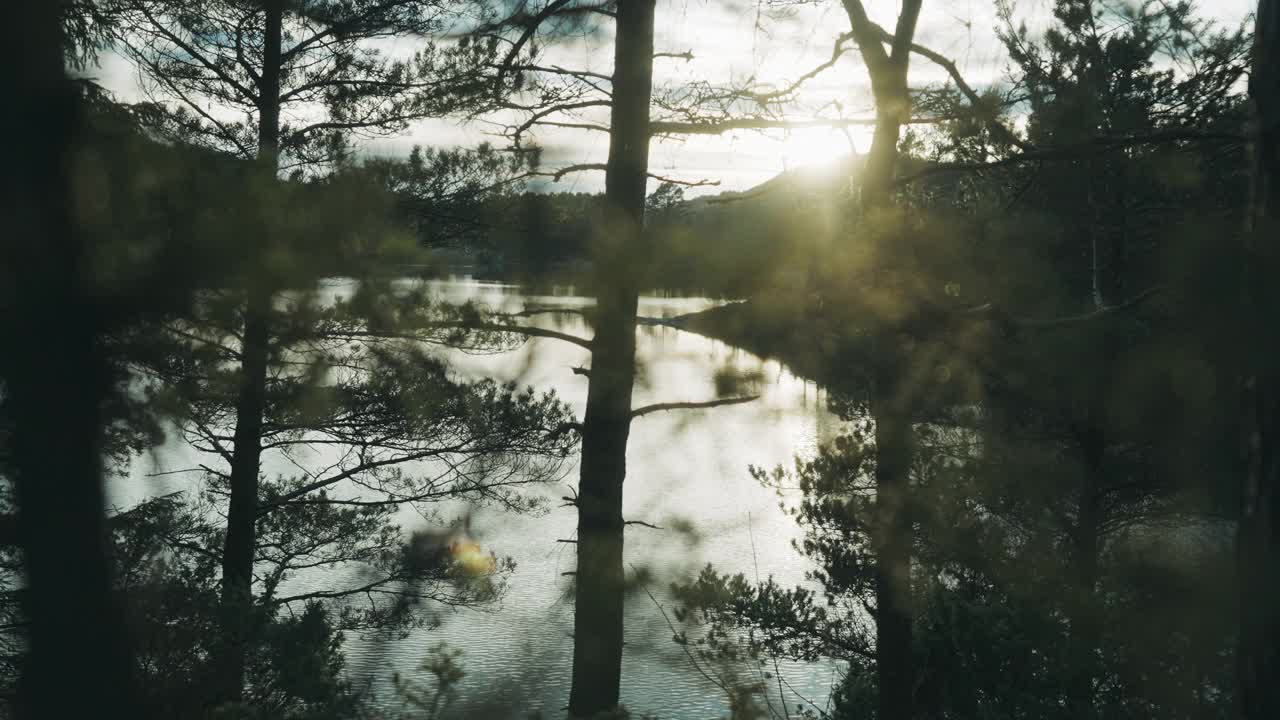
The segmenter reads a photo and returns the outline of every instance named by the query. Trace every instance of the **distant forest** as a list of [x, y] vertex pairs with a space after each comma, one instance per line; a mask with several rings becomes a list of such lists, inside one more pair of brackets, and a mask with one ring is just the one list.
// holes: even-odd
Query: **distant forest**
[[[789, 171], [751, 190], [685, 199], [686, 189], [674, 183], [661, 183], [646, 199], [651, 247], [641, 268], [643, 281], [654, 288], [678, 289], [725, 297], [745, 297], [787, 282], [796, 288], [807, 280], [818, 253], [832, 241], [846, 177], [856, 163], [851, 159], [837, 167]], [[447, 272], [449, 258], [474, 263], [465, 269], [479, 277], [504, 277], [510, 279], [583, 279], [592, 259], [592, 228], [606, 204], [603, 194], [526, 191], [491, 195], [475, 205], [428, 208], [408, 217], [425, 248], [447, 250], [438, 254]]]

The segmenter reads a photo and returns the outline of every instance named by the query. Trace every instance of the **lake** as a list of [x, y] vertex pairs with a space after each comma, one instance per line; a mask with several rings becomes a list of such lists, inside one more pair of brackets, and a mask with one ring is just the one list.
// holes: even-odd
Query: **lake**
[[[782, 509], [777, 491], [759, 486], [747, 468], [790, 463], [839, 431], [818, 388], [779, 365], [711, 339], [666, 326], [642, 326], [638, 331], [638, 375], [633, 404], [715, 399], [717, 375], [735, 374], [753, 378], [744, 389], [761, 397], [750, 403], [709, 409], [656, 413], [636, 420], [630, 437], [624, 516], [663, 527], [691, 528], [693, 532], [627, 527], [625, 562], [653, 573], [646, 589], [627, 598], [622, 701], [634, 713], [666, 718], [715, 718], [729, 715], [725, 694], [701, 674], [675, 642], [659, 604], [671, 615], [670, 582], [690, 578], [709, 562], [720, 571], [775, 578], [784, 584], [803, 583], [808, 564], [791, 545], [798, 528]], [[459, 662], [465, 674], [451, 715], [463, 717], [525, 717], [534, 709], [549, 717], [562, 716], [569, 692], [572, 651], [572, 599], [566, 596], [569, 578], [562, 574], [574, 568], [573, 545], [556, 541], [574, 537], [576, 513], [557, 502], [577, 480], [577, 467], [571, 463], [561, 484], [538, 489], [553, 501], [545, 514], [525, 517], [483, 507], [472, 514], [471, 531], [483, 546], [518, 563], [499, 605], [486, 610], [440, 610], [439, 625], [396, 640], [347, 636], [347, 669], [353, 680], [370, 679], [379, 705], [392, 712], [400, 705], [387, 686], [394, 672], [411, 678], [431, 647], [441, 642], [463, 651]], [[533, 338], [512, 352], [480, 356], [445, 350], [460, 377], [488, 377], [554, 391], [581, 415], [588, 383], [571, 368], [590, 365], [587, 350], [555, 339]], [[592, 302], [565, 287], [534, 293], [513, 285], [459, 279], [429, 282], [433, 292], [451, 301], [477, 301], [497, 310], [516, 311], [529, 307], [584, 307]], [[140, 459], [128, 477], [112, 482], [110, 502], [123, 508], [147, 496], [185, 488], [182, 475], [156, 475], [194, 465], [190, 449], [168, 445]], [[787, 705], [811, 701], [823, 707], [837, 669], [832, 665], [779, 663]], [[640, 314], [666, 318], [702, 310], [719, 303], [709, 298], [642, 296]], [[529, 321], [588, 338], [591, 333], [578, 315], [547, 315]], [[350, 282], [330, 281], [322, 291], [337, 296], [351, 293]], [[264, 472], [284, 471], [283, 460], [264, 457]], [[401, 523], [408, 531], [424, 521], [406, 510]], [[778, 680], [771, 679], [775, 702]]]

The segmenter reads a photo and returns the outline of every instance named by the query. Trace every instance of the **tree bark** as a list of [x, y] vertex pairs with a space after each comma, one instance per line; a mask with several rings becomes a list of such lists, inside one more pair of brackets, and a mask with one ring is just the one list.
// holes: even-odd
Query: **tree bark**
[[909, 468], [913, 453], [913, 434], [911, 416], [904, 393], [900, 392], [897, 374], [881, 373], [875, 388], [871, 409], [875, 422], [876, 452], [876, 513], [875, 534], [876, 656], [878, 699], [878, 718], [909, 720], [913, 716], [916, 673], [913, 643], [913, 616], [910, 572], [913, 538], [913, 524], [910, 511]]
[[[911, 573], [913, 526], [910, 510], [910, 467], [913, 455], [913, 441], [911, 389], [904, 386], [903, 370], [910, 358], [899, 356], [895, 331], [885, 333], [885, 353], [891, 360], [875, 370], [870, 409], [876, 425], [876, 521], [873, 541], [877, 564], [875, 585], [876, 609], [878, 715], [879, 720], [912, 720], [916, 674], [914, 654]], [[859, 210], [863, 220], [884, 231], [883, 223], [893, 223], [885, 211], [893, 209], [892, 187], [898, 161], [898, 144], [902, 126], [910, 116], [911, 100], [907, 82], [910, 51], [923, 0], [904, 0], [887, 52], [884, 47], [883, 31], [869, 19], [860, 0], [843, 0], [852, 31], [871, 79], [877, 122], [859, 186]], [[895, 267], [876, 268], [884, 284], [896, 284]], [[892, 265], [894, 253], [880, 254]], [[891, 233], [877, 232], [878, 236], [893, 238]]]
[[145, 717], [133, 684], [133, 663], [121, 614], [112, 596], [101, 462], [104, 394], [110, 389], [106, 353], [100, 341], [106, 318], [91, 285], [90, 246], [76, 224], [76, 143], [84, 129], [81, 101], [63, 69], [62, 2], [18, 2], [9, 9], [14, 35], [5, 46], [2, 71], [12, 103], [0, 122], [6, 137], [14, 140], [2, 175], [6, 230], [0, 252], [0, 317], [5, 341], [0, 363], [8, 410], [14, 414], [12, 464], [18, 510], [17, 535], [22, 546], [27, 592], [22, 594], [27, 627], [28, 652], [19, 685], [17, 716], [26, 718], [107, 717]]
[[606, 213], [597, 235], [597, 306], [587, 404], [583, 421], [578, 528], [573, 667], [569, 711], [572, 717], [589, 718], [612, 710], [618, 706], [621, 676], [624, 592], [622, 503], [635, 367], [635, 338], [638, 289], [633, 263], [640, 258], [647, 179], [655, 0], [620, 0], [617, 12], [610, 145], [606, 174]]
[[1280, 373], [1276, 370], [1275, 347], [1276, 276], [1280, 271], [1277, 216], [1280, 212], [1280, 4], [1274, 0], [1259, 0], [1249, 92], [1253, 111], [1253, 182], [1245, 262], [1244, 316], [1250, 318], [1246, 340], [1251, 345], [1245, 384], [1246, 471], [1237, 539], [1240, 627], [1237, 649], [1239, 717], [1249, 720], [1280, 717], [1280, 524], [1276, 523], [1280, 508]]
[[[230, 496], [222, 561], [221, 597], [226, 645], [216, 703], [239, 702], [242, 698], [247, 648], [253, 633], [253, 601], [252, 592], [263, 419], [266, 403], [267, 366], [270, 349], [269, 329], [272, 298], [267, 272], [260, 278], [250, 278], [245, 306], [240, 384], [237, 395], [236, 416], [230, 472]], [[263, 66], [259, 86], [258, 151], [259, 171], [274, 181], [278, 165], [283, 0], [264, 1], [265, 21]]]

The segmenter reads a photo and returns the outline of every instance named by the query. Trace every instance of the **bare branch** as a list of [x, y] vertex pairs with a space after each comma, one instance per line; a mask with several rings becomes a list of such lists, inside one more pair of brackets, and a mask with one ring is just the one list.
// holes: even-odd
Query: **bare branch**
[[800, 76], [788, 85], [782, 89], [765, 93], [747, 93], [749, 97], [761, 103], [790, 95], [799, 89], [801, 85], [835, 65], [847, 50], [844, 43], [853, 38], [853, 33], [846, 33], [836, 37], [830, 58], [826, 61]]
[[580, 79], [585, 78], [591, 78], [608, 82], [612, 82], [613, 78], [611, 75], [585, 70], [575, 70], [556, 65], [557, 66], [545, 66], [533, 64], [510, 65], [509, 70], [516, 70], [568, 76]]
[[611, 129], [606, 126], [586, 123], [569, 123], [543, 120], [536, 123], [540, 126], [559, 127], [561, 128], [585, 130], [609, 133]]
[[[532, 113], [527, 119], [512, 131], [512, 135], [518, 140], [526, 132], [535, 125], [543, 124], [544, 118], [555, 114], [594, 107], [608, 107], [613, 104], [608, 100], [588, 100], [579, 102], [565, 103], [550, 106]], [[527, 109], [525, 108], [515, 107], [514, 109]]]
[[1037, 329], [1048, 329], [1057, 328], [1085, 323], [1120, 313], [1137, 307], [1149, 299], [1164, 292], [1166, 288], [1162, 286], [1156, 286], [1146, 290], [1131, 298], [1118, 304], [1107, 306], [1092, 312], [1066, 317], [1038, 320], [1015, 320], [1016, 326]]
[[642, 521], [634, 520], [629, 521], [625, 521], [624, 526], [636, 525], [656, 530], [665, 530], [662, 527]]
[[759, 395], [718, 399], [713, 401], [663, 403], [648, 405], [632, 410], [630, 417], [634, 419], [646, 415], [662, 411], [692, 409], [702, 409], [723, 406], [741, 404], [757, 400]]
[[[530, 174], [550, 177], [558, 183], [565, 175], [575, 172], [594, 171], [606, 171], [608, 166], [604, 163], [583, 163], [563, 167], [553, 172], [536, 172]], [[667, 183], [691, 187], [716, 186], [720, 185], [720, 181], [706, 179], [694, 181], [678, 179], [647, 172], [648, 177]]]
[[[719, 134], [736, 130], [799, 129], [822, 127], [839, 128], [854, 126], [874, 126], [878, 121], [874, 118], [842, 118], [795, 120], [755, 117], [689, 122], [659, 121], [650, 122], [650, 133], [655, 135], [694, 134]], [[903, 124], [936, 124], [954, 119], [947, 117], [941, 118], [908, 118]]]

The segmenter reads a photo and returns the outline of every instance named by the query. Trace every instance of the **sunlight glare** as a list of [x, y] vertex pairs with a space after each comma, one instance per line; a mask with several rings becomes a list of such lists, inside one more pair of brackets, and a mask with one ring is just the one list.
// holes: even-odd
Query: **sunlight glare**
[[782, 170], [808, 169], [813, 170], [827, 170], [854, 153], [865, 153], [870, 146], [870, 129], [860, 128], [851, 128], [847, 131], [834, 128], [814, 128], [787, 131], [768, 139], [774, 153], [779, 157]]

